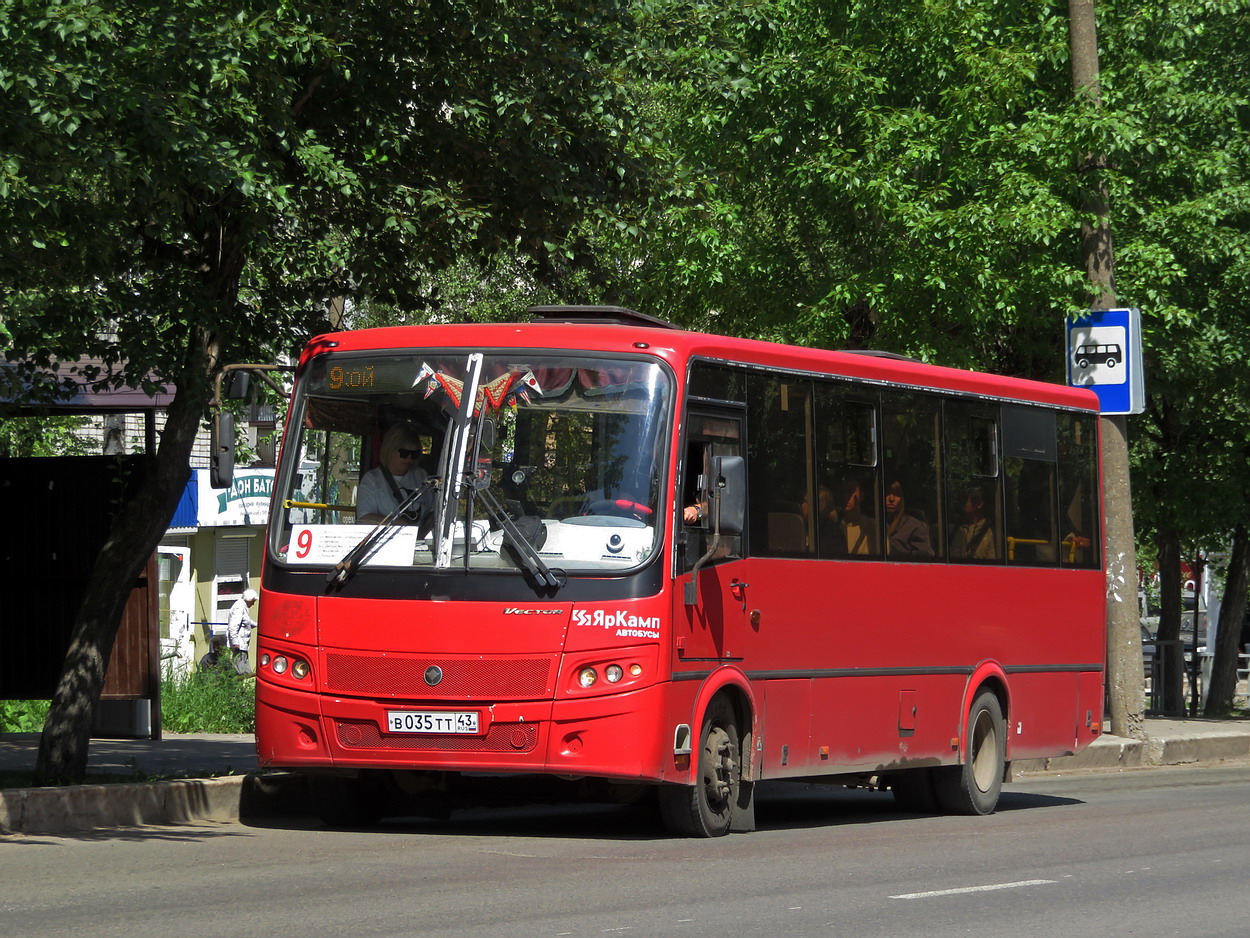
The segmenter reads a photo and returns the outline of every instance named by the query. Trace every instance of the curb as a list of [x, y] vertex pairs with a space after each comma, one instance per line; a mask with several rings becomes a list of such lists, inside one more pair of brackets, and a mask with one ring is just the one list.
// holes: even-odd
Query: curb
[[1012, 764], [1013, 775], [1050, 774], [1073, 771], [1101, 771], [1248, 760], [1250, 756], [1250, 735], [1240, 732], [1207, 731], [1200, 735], [1156, 736], [1141, 740], [1112, 736], [1102, 736], [1083, 751], [1072, 755], [1033, 760], [1018, 760]]
[[303, 778], [276, 773], [153, 782], [0, 790], [0, 833], [21, 834], [63, 834], [103, 828], [120, 828], [182, 824], [199, 821], [222, 821], [287, 815], [304, 809]]
[[[297, 774], [272, 772], [199, 779], [44, 788], [0, 789], [0, 834], [64, 834], [102, 829], [184, 824], [201, 821], [228, 821], [306, 815], [310, 808], [305, 777]], [[1104, 735], [1080, 753], [1066, 756], [1012, 762], [1012, 777], [1085, 771], [1091, 772], [1250, 760], [1250, 733], [1204, 727], [1199, 733], [1162, 734], [1143, 740]]]

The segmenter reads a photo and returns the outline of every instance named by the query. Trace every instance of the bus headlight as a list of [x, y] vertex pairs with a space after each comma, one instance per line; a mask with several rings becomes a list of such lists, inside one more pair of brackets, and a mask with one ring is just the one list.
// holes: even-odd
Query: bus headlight
[[288, 659], [282, 655], [274, 656], [273, 663], [273, 670], [278, 674], [282, 674], [287, 671], [289, 664]]
[[292, 665], [291, 672], [294, 677], [298, 679], [302, 679], [308, 676], [310, 669], [309, 663], [305, 659], [297, 658]]
[[654, 681], [658, 647], [644, 647], [581, 652], [575, 660], [568, 661], [561, 670], [560, 686], [564, 695], [575, 697], [615, 694], [638, 689]]

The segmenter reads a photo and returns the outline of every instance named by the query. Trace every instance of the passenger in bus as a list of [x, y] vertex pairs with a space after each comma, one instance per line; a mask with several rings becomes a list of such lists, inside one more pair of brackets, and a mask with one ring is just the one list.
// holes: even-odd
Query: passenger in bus
[[[852, 478], [841, 483], [835, 504], [841, 505], [833, 531], [833, 556], [879, 555], [876, 520], [863, 511], [863, 492], [860, 483]], [[827, 522], [822, 518], [822, 529], [828, 529]]]
[[934, 557], [930, 540], [928, 526], [922, 520], [906, 512], [903, 485], [896, 480], [887, 489], [885, 500], [887, 527], [887, 555], [897, 559], [926, 559]]
[[[356, 520], [360, 523], [378, 523], [428, 479], [428, 474], [417, 462], [422, 454], [420, 437], [409, 424], [396, 424], [385, 432], [380, 448], [379, 464], [361, 477], [358, 489]], [[406, 519], [409, 523], [418, 520], [415, 513]]]
[[[836, 509], [833, 488], [825, 483], [820, 483], [817, 490], [818, 522], [822, 529], [832, 531], [838, 520], [838, 513]], [[800, 506], [800, 513], [806, 522], [810, 513], [810, 506], [808, 501], [805, 497]]]
[[952, 559], [993, 560], [997, 558], [994, 530], [986, 514], [984, 493], [977, 487], [970, 487], [965, 491], [963, 508], [964, 520], [954, 531], [950, 544], [950, 554]]

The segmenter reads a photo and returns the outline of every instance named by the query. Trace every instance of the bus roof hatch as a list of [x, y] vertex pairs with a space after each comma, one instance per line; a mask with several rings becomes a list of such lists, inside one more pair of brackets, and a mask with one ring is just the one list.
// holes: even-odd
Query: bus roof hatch
[[677, 325], [661, 319], [625, 308], [616, 306], [576, 305], [560, 305], [556, 306], [532, 306], [527, 311], [531, 317], [531, 321], [542, 321], [585, 324], [602, 324], [625, 325], [650, 328], [681, 329]]

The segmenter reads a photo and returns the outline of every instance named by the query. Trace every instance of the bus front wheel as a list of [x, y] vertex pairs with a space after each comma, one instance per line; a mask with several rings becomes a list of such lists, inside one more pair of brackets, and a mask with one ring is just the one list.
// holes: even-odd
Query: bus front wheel
[[961, 765], [941, 767], [933, 770], [934, 792], [940, 807], [949, 814], [986, 815], [994, 811], [1000, 794], [1005, 767], [1006, 743], [1004, 718], [998, 697], [991, 690], [982, 690], [974, 699], [967, 716], [965, 761]]
[[695, 785], [664, 785], [659, 792], [661, 814], [666, 827], [672, 832], [683, 836], [710, 837], [725, 835], [730, 831], [734, 807], [739, 797], [742, 773], [741, 752], [741, 736], [732, 707], [723, 696], [712, 701], [705, 713], [701, 729]]

